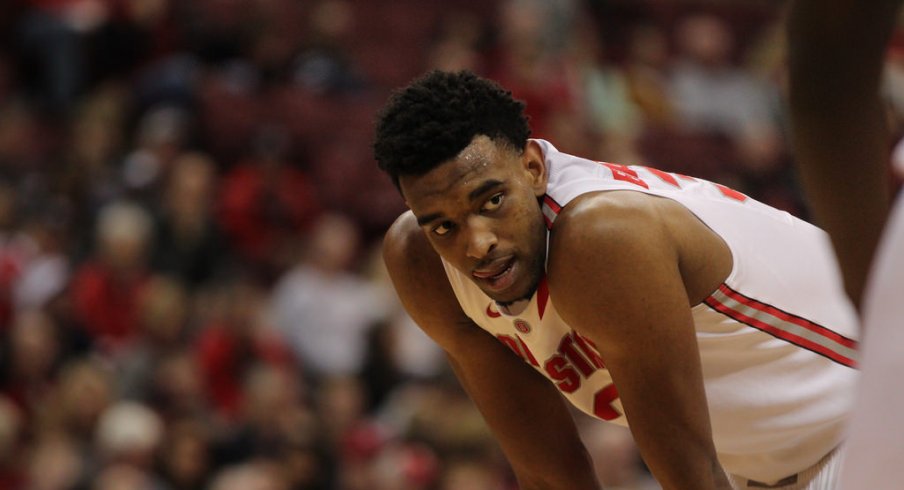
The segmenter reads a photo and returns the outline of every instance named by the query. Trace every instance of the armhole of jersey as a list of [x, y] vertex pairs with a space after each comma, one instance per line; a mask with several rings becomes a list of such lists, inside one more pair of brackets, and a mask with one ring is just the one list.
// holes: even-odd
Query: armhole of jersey
[[700, 302], [691, 307], [696, 308], [702, 306], [706, 307], [706, 301], [719, 291], [719, 288], [723, 285], [732, 286], [736, 284], [735, 280], [739, 269], [738, 259], [739, 255], [730, 242], [714, 229], [693, 209], [688, 204], [663, 194], [646, 192], [647, 194], [671, 200], [679, 204], [690, 213], [704, 226], [709, 230], [725, 245], [729, 252], [731, 259], [731, 270], [724, 280]]

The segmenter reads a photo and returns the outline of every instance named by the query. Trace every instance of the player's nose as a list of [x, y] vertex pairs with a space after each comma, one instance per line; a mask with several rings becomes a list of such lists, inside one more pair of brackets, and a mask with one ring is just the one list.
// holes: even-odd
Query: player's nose
[[483, 217], [475, 217], [468, 220], [467, 241], [467, 254], [469, 258], [482, 259], [488, 255], [495, 247], [497, 243], [497, 237], [495, 233]]

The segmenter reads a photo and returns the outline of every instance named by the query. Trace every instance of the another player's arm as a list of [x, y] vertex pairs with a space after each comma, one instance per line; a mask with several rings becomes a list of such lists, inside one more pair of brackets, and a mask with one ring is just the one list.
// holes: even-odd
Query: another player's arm
[[[621, 192], [616, 201], [611, 193], [582, 196], [571, 203], [557, 218], [551, 243], [548, 270], [550, 293], [562, 318], [575, 329], [595, 341], [614, 380], [636, 442], [647, 465], [664, 489], [731, 489], [714, 448], [696, 337], [689, 305], [704, 298], [689, 299], [686, 283], [696, 290], [711, 290], [725, 277], [716, 278], [730, 270], [730, 252], [718, 248], [722, 242], [677, 203], [629, 192]], [[680, 231], [676, 237], [674, 222], [684, 220], [698, 234], [707, 234], [694, 252], [697, 258], [711, 253], [712, 261], [683, 262], [682, 242], [695, 235]]]
[[430, 246], [411, 214], [407, 213], [397, 220], [387, 234], [384, 245], [384, 258], [401, 301], [412, 317], [446, 352], [454, 371], [496, 436], [516, 474], [521, 488], [525, 490], [595, 490], [599, 488], [587, 452], [580, 440], [573, 421], [561, 397], [552, 385], [498, 341], [474, 324], [462, 311], [447, 280], [439, 258]]
[[795, 0], [788, 22], [789, 44], [790, 117], [795, 159], [800, 169], [803, 184], [817, 223], [829, 232], [841, 266], [849, 296], [858, 304], [861, 299], [873, 254], [884, 226], [890, 202], [888, 173], [889, 139], [885, 121], [885, 111], [879, 95], [880, 76], [884, 58], [884, 49], [896, 20], [901, 0]]

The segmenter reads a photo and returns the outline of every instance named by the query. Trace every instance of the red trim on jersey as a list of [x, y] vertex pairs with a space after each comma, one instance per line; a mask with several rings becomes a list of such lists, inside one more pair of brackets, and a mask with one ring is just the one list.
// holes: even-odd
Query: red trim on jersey
[[[718, 289], [728, 298], [755, 310], [766, 314], [777, 320], [775, 325], [757, 319], [743, 313], [722, 302], [713, 295], [708, 297], [704, 302], [713, 309], [737, 321], [828, 358], [843, 365], [853, 368], [857, 367], [857, 361], [831, 348], [832, 343], [856, 350], [857, 342], [819, 325], [803, 318], [788, 313], [766, 304], [743, 295], [723, 284]], [[798, 335], [781, 327], [782, 321], [799, 326], [824, 338], [829, 345], [823, 345]]]
[[817, 334], [828, 338], [840, 344], [853, 349], [857, 348], [857, 341], [846, 337], [818, 324], [795, 315], [786, 312], [767, 304], [745, 296], [729, 287], [723, 283], [719, 288], [722, 292], [733, 299], [750, 307], [767, 313], [785, 321], [791, 323], [798, 325]]
[[542, 320], [547, 306], [548, 300], [549, 295], [547, 282], [546, 275], [544, 274], [538, 286], [537, 294], [538, 298], [538, 303], [537, 301], [539, 318]]
[[[541, 208], [547, 229], [552, 229], [553, 223], [556, 217], [562, 208], [555, 200], [548, 195], [544, 195], [542, 201]], [[549, 213], [545, 212], [548, 208]]]

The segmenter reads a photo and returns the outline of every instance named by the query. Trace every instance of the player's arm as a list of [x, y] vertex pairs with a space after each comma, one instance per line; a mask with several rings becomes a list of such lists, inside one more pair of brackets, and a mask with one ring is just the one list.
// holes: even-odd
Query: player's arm
[[902, 0], [796, 0], [792, 6], [788, 27], [789, 43], [790, 116], [794, 153], [816, 222], [830, 234], [841, 266], [849, 296], [859, 304], [873, 255], [887, 216], [890, 200], [888, 170], [889, 146], [884, 107], [878, 95], [885, 47], [897, 18], [896, 12]]
[[411, 214], [407, 213], [397, 220], [387, 234], [384, 244], [384, 258], [394, 285], [403, 304], [415, 321], [444, 349], [457, 376], [493, 431], [516, 474], [521, 488], [525, 490], [551, 490], [556, 489], [595, 490], [599, 488], [587, 453], [561, 397], [552, 385], [498, 341], [474, 324], [462, 311], [449, 284], [439, 258], [430, 246]]
[[[731, 489], [717, 458], [713, 442], [697, 344], [685, 282], [693, 284], [694, 289], [715, 288], [718, 284], [702, 285], [700, 277], [716, 277], [710, 267], [730, 270], [730, 255], [717, 247], [722, 243], [689, 213], [674, 202], [630, 192], [620, 192], [616, 201], [612, 192], [579, 197], [563, 210], [555, 222], [548, 265], [550, 293], [559, 313], [568, 324], [594, 341], [599, 349], [616, 385], [632, 432], [643, 458], [664, 489]], [[709, 233], [701, 247], [715, 246], [713, 250], [696, 250], [697, 257], [711, 253], [714, 260], [708, 265], [701, 260], [685, 271], [679, 237], [672, 232], [682, 220], [696, 227], [694, 234]]]

